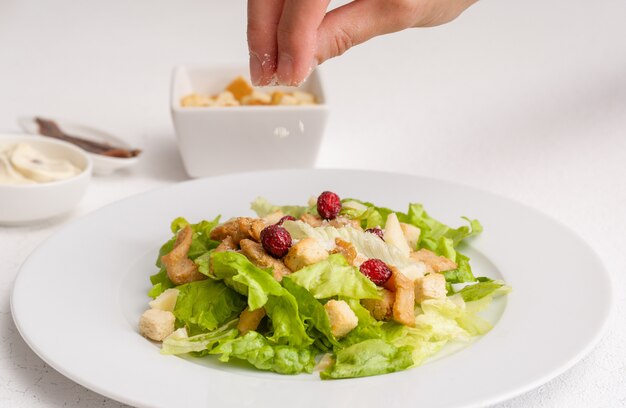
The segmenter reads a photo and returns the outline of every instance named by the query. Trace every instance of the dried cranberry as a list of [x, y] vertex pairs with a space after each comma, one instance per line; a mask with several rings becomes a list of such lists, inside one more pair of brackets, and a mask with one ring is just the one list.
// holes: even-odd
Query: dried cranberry
[[368, 232], [378, 236], [378, 237], [384, 241], [384, 234], [381, 228], [377, 227], [373, 228], [370, 228], [365, 230], [365, 232]]
[[296, 218], [290, 215], [284, 215], [275, 225], [283, 226], [284, 221], [290, 220], [288, 221], [296, 221]]
[[291, 236], [287, 230], [281, 226], [277, 225], [270, 225], [262, 230], [260, 236], [261, 242], [263, 247], [267, 253], [276, 258], [281, 258], [286, 255], [292, 244], [292, 240]]
[[339, 213], [341, 209], [341, 201], [338, 195], [332, 192], [328, 191], [323, 191], [319, 196], [317, 200], [317, 210], [320, 216], [324, 219], [330, 220], [336, 218]]
[[379, 286], [383, 285], [384, 283], [388, 281], [392, 274], [392, 272], [390, 269], [382, 260], [373, 258], [363, 262], [360, 266], [360, 271], [366, 276], [374, 283]]

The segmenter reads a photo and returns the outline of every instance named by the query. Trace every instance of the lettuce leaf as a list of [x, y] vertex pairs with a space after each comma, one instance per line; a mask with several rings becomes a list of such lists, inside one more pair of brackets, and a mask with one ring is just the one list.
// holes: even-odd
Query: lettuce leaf
[[307, 333], [313, 338], [322, 336], [322, 344], [317, 343], [320, 349], [327, 349], [333, 345], [340, 345], [332, 334], [329, 318], [322, 304], [307, 290], [301, 286], [293, 282], [294, 281], [288, 276], [283, 278], [282, 283], [283, 287], [293, 295], [297, 302], [300, 315], [308, 328]]
[[175, 286], [171, 281], [168, 276], [165, 267], [161, 267], [158, 273], [150, 276], [150, 280], [153, 285], [149, 291], [148, 296], [155, 298], [159, 296], [164, 291]]
[[320, 373], [321, 379], [332, 379], [362, 377], [389, 373], [405, 369], [413, 365], [412, 352], [411, 347], [406, 346], [398, 347], [386, 341], [378, 339], [370, 339], [358, 343], [337, 352], [335, 363], [324, 371]]
[[235, 327], [238, 320], [236, 319], [227, 323], [219, 328], [208, 333], [204, 333], [188, 337], [185, 329], [178, 329], [163, 341], [161, 350], [161, 354], [170, 355], [175, 355], [188, 353], [205, 354], [220, 342], [224, 342], [235, 338], [239, 335], [239, 331]]
[[492, 281], [487, 281], [479, 282], [475, 284], [466, 286], [457, 292], [462, 297], [464, 301], [468, 302], [475, 301], [494, 294], [500, 294], [507, 293], [511, 289], [505, 286], [504, 282], [491, 280]]
[[452, 239], [452, 246], [456, 247], [462, 240], [479, 234], [483, 231], [482, 226], [478, 220], [472, 220], [466, 217], [461, 217], [470, 223], [468, 226], [462, 226], [454, 229], [429, 216], [421, 204], [413, 203], [409, 206], [405, 221], [421, 229], [420, 240], [420, 247], [429, 249], [436, 252], [439, 247], [441, 237]]
[[231, 287], [238, 292], [248, 297], [248, 305], [251, 310], [255, 310], [265, 305], [270, 295], [280, 296], [284, 291], [280, 284], [273, 277], [270, 270], [261, 269], [254, 265], [242, 254], [230, 251], [212, 253], [210, 257], [213, 265], [213, 274], [216, 279], [222, 279]]
[[368, 310], [360, 304], [358, 300], [345, 298], [341, 300], [345, 300], [358, 318], [358, 325], [343, 338], [341, 339], [340, 344], [341, 348], [353, 345], [365, 340], [374, 339], [384, 339], [385, 335], [382, 329], [383, 322], [375, 320]]
[[311, 207], [301, 206], [280, 206], [271, 204], [268, 200], [262, 197], [257, 197], [251, 204], [251, 209], [256, 213], [258, 217], [264, 217], [277, 211], [280, 211], [286, 215], [290, 215], [297, 218], [308, 212], [313, 212]]
[[247, 361], [258, 369], [271, 371], [283, 374], [296, 374], [304, 372], [311, 373], [315, 364], [314, 355], [312, 351], [306, 348], [300, 348], [284, 345], [277, 345], [272, 343], [262, 335], [254, 331], [250, 331], [243, 336], [221, 343], [209, 353], [214, 354], [222, 354], [219, 358], [221, 362], [227, 362], [231, 358], [235, 358]]
[[294, 296], [277, 282], [273, 277], [270, 269], [266, 270], [253, 265], [243, 254], [227, 251], [212, 254], [213, 271], [216, 278], [221, 279], [235, 290], [248, 296], [248, 306], [252, 311], [264, 306], [273, 328], [273, 335], [269, 338], [273, 341], [280, 344], [287, 344], [297, 347], [302, 347], [312, 344], [314, 340], [308, 336], [304, 323], [299, 313], [298, 304]]
[[194, 334], [215, 329], [227, 321], [235, 317], [246, 307], [245, 298], [227, 286], [223, 282], [210, 279], [207, 279], [178, 286], [179, 293], [173, 313], [178, 320], [187, 326], [189, 332]]
[[352, 219], [360, 221], [362, 228], [366, 229], [369, 228], [379, 227], [383, 228], [385, 226], [388, 215], [394, 211], [388, 208], [382, 207], [378, 207], [371, 203], [351, 198], [342, 200], [342, 209], [340, 214]]
[[293, 274], [289, 275], [290, 280], [306, 289], [317, 299], [330, 298], [336, 296], [346, 297], [354, 299], [361, 299], [365, 298], [374, 299], [381, 298], [376, 285], [364, 275], [355, 267], [348, 264], [345, 258], [340, 254], [333, 254], [326, 259], [317, 263], [301, 269]]

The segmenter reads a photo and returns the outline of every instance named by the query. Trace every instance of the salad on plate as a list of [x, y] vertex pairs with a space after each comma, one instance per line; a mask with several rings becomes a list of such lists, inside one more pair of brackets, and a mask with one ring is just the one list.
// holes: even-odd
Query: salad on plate
[[172, 355], [218, 356], [219, 361], [242, 360], [258, 369], [284, 374], [311, 373], [317, 370], [322, 379], [354, 378], [395, 372], [419, 365], [449, 342], [468, 341], [491, 330], [491, 324], [479, 315], [495, 298], [511, 290], [503, 282], [486, 277], [475, 277], [468, 257], [457, 250], [460, 243], [482, 232], [480, 221], [464, 218], [467, 224], [454, 229], [429, 216], [421, 204], [409, 204], [406, 214], [356, 199], [341, 199], [333, 192], [325, 191], [304, 206], [277, 206], [260, 197], [250, 205], [258, 217], [238, 217], [220, 223], [220, 217], [191, 224], [183, 218], [176, 218], [171, 225], [173, 236], [160, 249], [156, 264], [160, 271], [151, 277], [150, 308], [142, 314], [139, 323], [140, 334], [161, 343], [161, 353]]

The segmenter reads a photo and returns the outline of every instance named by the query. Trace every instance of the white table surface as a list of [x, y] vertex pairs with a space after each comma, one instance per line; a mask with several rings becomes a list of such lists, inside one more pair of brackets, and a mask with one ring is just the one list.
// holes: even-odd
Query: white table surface
[[[614, 276], [616, 303], [610, 328], [598, 346], [575, 367], [541, 387], [497, 407], [626, 407], [626, 285], [626, 177], [626, 2], [619, 0], [584, 1], [580, 0], [483, 0], [453, 24], [433, 29], [418, 29], [374, 40], [324, 65], [323, 72], [332, 112], [317, 167], [382, 169], [454, 180], [504, 195], [539, 209], [573, 228], [593, 246]], [[106, 129], [146, 150], [138, 167], [107, 177], [95, 178], [84, 199], [70, 218], [80, 216], [121, 198], [187, 179], [176, 148], [168, 107], [170, 70], [174, 64], [237, 62], [246, 58], [244, 1], [43, 1], [0, 1], [0, 131], [17, 131], [16, 116], [38, 114], [72, 119]], [[44, 239], [63, 226], [63, 220], [36, 226], [0, 229], [0, 407], [117, 407], [122, 405], [79, 386], [49, 367], [29, 349], [17, 332], [10, 314], [9, 301], [12, 284], [22, 262]], [[572, 301], [584, 301], [584, 294], [572, 294]]]

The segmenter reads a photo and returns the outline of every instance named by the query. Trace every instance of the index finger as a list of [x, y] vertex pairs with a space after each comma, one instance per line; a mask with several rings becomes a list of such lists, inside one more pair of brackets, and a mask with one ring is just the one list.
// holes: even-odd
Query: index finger
[[298, 85], [304, 81], [316, 64], [314, 57], [317, 44], [318, 29], [326, 13], [330, 0], [285, 0], [277, 32], [278, 56], [277, 75], [280, 83], [286, 85]]

